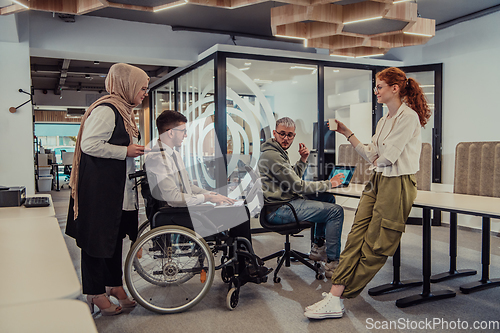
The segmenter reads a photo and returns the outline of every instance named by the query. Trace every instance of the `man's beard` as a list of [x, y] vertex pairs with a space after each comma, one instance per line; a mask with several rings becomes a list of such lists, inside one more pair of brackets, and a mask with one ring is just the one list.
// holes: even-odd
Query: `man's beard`
[[291, 143], [290, 142], [286, 148], [284, 145], [285, 144], [279, 143], [283, 150], [285, 150], [285, 151], [291, 147]]

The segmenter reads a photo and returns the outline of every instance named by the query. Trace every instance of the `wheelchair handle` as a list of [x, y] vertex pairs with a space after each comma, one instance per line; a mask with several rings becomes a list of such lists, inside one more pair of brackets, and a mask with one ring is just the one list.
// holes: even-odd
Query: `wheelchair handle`
[[130, 180], [132, 179], [141, 177], [146, 176], [146, 171], [142, 170], [140, 170], [128, 175], [128, 176]]

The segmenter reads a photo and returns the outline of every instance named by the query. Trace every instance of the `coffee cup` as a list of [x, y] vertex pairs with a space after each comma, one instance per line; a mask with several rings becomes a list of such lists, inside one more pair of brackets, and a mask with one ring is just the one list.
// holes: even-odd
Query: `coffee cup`
[[329, 124], [329, 128], [332, 132], [333, 131], [337, 130], [338, 126], [334, 118], [328, 120]]

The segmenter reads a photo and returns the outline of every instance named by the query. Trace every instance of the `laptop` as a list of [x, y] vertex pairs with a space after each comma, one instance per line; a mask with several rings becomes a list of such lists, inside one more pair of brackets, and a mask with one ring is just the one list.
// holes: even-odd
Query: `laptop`
[[330, 179], [340, 173], [344, 174], [344, 182], [337, 187], [348, 187], [353, 176], [356, 166], [335, 166], [331, 173], [330, 174], [328, 179]]

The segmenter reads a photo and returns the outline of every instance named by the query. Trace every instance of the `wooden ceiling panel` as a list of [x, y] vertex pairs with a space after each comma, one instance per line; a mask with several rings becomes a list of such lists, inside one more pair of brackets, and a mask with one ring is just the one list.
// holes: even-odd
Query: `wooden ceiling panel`
[[375, 51], [375, 55], [384, 54], [391, 48], [422, 44], [426, 42], [435, 35], [435, 20], [417, 18], [417, 3], [404, 2], [395, 4], [389, 0], [370, 0], [361, 2], [338, 2], [339, 4], [325, 4], [311, 1], [310, 6], [287, 5], [271, 9], [271, 24], [273, 34], [281, 37], [300, 38], [308, 39], [305, 43], [308, 47], [327, 48], [333, 53], [340, 53], [350, 56], [369, 56], [369, 51]]
[[[358, 52], [360, 56], [367, 56], [366, 51], [378, 47], [383, 47], [384, 53], [390, 48], [425, 43], [435, 35], [435, 21], [417, 17], [417, 4], [412, 2], [403, 2], [394, 4], [392, 0], [375, 0], [357, 1], [335, 0], [282, 0], [290, 5], [271, 7], [271, 30], [274, 36], [304, 39], [307, 46], [320, 45], [326, 46], [325, 40], [333, 41], [327, 48], [332, 52], [338, 49], [338, 44], [362, 43], [360, 47], [350, 47], [347, 53]], [[117, 2], [102, 0], [20, 0], [22, 5], [17, 4], [1, 8], [1, 14], [6, 15], [28, 9], [69, 14], [80, 15], [109, 7], [151, 12], [173, 8], [187, 3], [191, 4], [230, 9], [242, 7], [264, 2], [269, 0], [183, 0], [147, 1], [139, 2], [135, 1]], [[336, 36], [345, 36], [341, 38]]]

